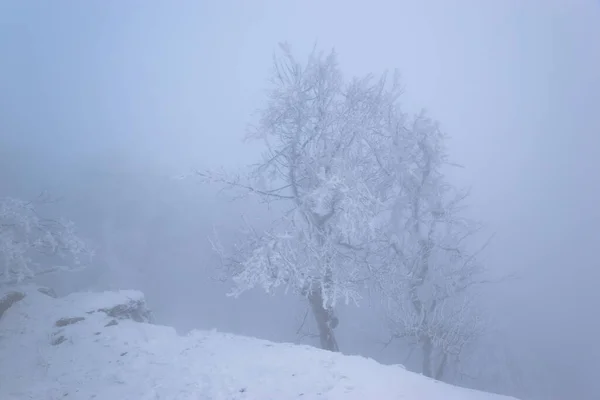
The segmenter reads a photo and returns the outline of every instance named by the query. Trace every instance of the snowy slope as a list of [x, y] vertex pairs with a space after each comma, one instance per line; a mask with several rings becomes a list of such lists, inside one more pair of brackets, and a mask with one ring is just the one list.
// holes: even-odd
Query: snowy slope
[[381, 400], [392, 399], [417, 400], [509, 400], [505, 397], [468, 390], [436, 382], [396, 366], [384, 366], [365, 358], [339, 355], [305, 346], [278, 344], [256, 339], [214, 332], [196, 332], [184, 337], [178, 336], [172, 328], [133, 321], [149, 320], [151, 316], [146, 312], [142, 294], [135, 291], [96, 293], [77, 293], [57, 300], [29, 287], [24, 298], [11, 306], [0, 318], [0, 399], [141, 400], [175, 399], [256, 400], [318, 399]]

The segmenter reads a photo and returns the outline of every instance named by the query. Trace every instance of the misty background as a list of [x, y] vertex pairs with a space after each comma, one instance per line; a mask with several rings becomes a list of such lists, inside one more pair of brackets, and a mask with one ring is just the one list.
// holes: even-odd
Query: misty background
[[[515, 273], [519, 278], [485, 288], [496, 331], [489, 344], [507, 349], [531, 392], [555, 399], [596, 399], [600, 389], [599, 261], [600, 223], [600, 2], [589, 0], [446, 1], [442, 0], [366, 1], [177, 1], [27, 2], [7, 0], [0, 3], [0, 194], [30, 199], [45, 190], [61, 200], [48, 206], [49, 211], [72, 218], [99, 251], [92, 267], [86, 271], [49, 281], [60, 292], [86, 289], [133, 288], [144, 291], [159, 323], [171, 325], [183, 333], [191, 329], [214, 329], [281, 341], [313, 343], [297, 333], [307, 306], [292, 294], [275, 299], [255, 290], [238, 300], [226, 296], [229, 285], [215, 281], [215, 259], [208, 240], [215, 226], [225, 239], [237, 229], [242, 213], [258, 223], [269, 218], [267, 210], [249, 202], [233, 202], [215, 189], [190, 180], [172, 179], [194, 168], [244, 166], [255, 159], [261, 147], [241, 142], [253, 111], [261, 105], [276, 43], [287, 40], [300, 59], [316, 44], [324, 50], [334, 46], [346, 76], [399, 68], [406, 91], [402, 101], [408, 111], [425, 107], [451, 137], [450, 157], [465, 168], [454, 169], [452, 178], [458, 185], [472, 187], [470, 214], [485, 223], [494, 240], [483, 256], [489, 268], [501, 275]], [[368, 356], [387, 363], [405, 363], [401, 349], [383, 346], [387, 333], [370, 319], [367, 302], [358, 308], [343, 309], [338, 330], [341, 351]], [[499, 381], [484, 384], [484, 389], [520, 394]], [[478, 360], [482, 369], [498, 367], [500, 360]]]

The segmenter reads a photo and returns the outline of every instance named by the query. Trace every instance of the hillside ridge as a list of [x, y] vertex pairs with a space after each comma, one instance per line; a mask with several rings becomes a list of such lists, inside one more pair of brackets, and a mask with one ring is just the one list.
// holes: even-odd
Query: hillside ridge
[[213, 331], [194, 331], [185, 336], [178, 335], [174, 328], [152, 324], [153, 318], [140, 291], [94, 292], [76, 293], [57, 299], [52, 292], [31, 286], [0, 293], [0, 304], [9, 297], [15, 300], [0, 317], [0, 398], [8, 400], [24, 399], [167, 400], [276, 400], [299, 399], [362, 400], [366, 399], [443, 400], [508, 400], [512, 398], [447, 385], [406, 370], [401, 366], [384, 366], [371, 359], [328, 352], [308, 346], [280, 343]]

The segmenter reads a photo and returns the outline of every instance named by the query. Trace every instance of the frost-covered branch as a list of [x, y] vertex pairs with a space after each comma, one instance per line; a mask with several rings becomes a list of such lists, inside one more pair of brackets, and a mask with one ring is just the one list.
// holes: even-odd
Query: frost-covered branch
[[388, 227], [383, 236], [391, 249], [382, 256], [384, 271], [379, 286], [386, 300], [387, 317], [392, 337], [407, 339], [419, 348], [422, 356], [422, 372], [428, 376], [442, 379], [449, 363], [457, 361], [465, 347], [473, 343], [482, 333], [486, 326], [477, 305], [475, 286], [488, 280], [484, 275], [485, 270], [478, 258], [479, 252], [469, 248], [468, 240], [480, 230], [480, 225], [462, 216], [467, 192], [457, 191], [442, 175], [447, 162], [443, 136], [435, 123], [423, 114], [419, 114], [411, 121], [400, 127], [387, 145], [376, 147], [381, 165], [382, 174], [389, 177], [396, 192], [389, 196], [390, 217]]
[[248, 131], [248, 138], [263, 141], [265, 150], [260, 160], [244, 174], [230, 174], [222, 171], [202, 172], [196, 175], [204, 182], [235, 190], [240, 196], [253, 195], [265, 202], [280, 201], [288, 211], [274, 216], [271, 226], [259, 232], [246, 225], [234, 249], [226, 249], [215, 239], [212, 245], [235, 285], [233, 296], [258, 286], [270, 293], [280, 287], [306, 297], [315, 318], [323, 348], [337, 350], [333, 329], [337, 323], [334, 310], [338, 300], [358, 301], [360, 292], [371, 283], [385, 296], [392, 336], [409, 338], [425, 353], [424, 370], [430, 376], [442, 376], [445, 367], [477, 334], [480, 324], [471, 288], [485, 281], [477, 254], [469, 251], [468, 240], [480, 227], [462, 216], [466, 193], [460, 192], [447, 182], [442, 172], [448, 163], [444, 146], [445, 138], [436, 124], [423, 113], [410, 119], [399, 110], [398, 101], [401, 91], [396, 74], [392, 80], [385, 74], [377, 79], [373, 76], [344, 80], [333, 51], [326, 55], [314, 52], [305, 65], [297, 62], [285, 44], [275, 59], [266, 105], [259, 113], [258, 122]]
[[369, 146], [379, 146], [390, 130], [390, 120], [397, 118], [394, 104], [398, 96], [397, 81], [389, 83], [384, 75], [378, 80], [368, 77], [344, 82], [334, 51], [326, 55], [314, 52], [304, 66], [295, 60], [287, 46], [283, 45], [275, 60], [266, 105], [259, 113], [259, 122], [248, 131], [248, 139], [262, 140], [266, 148], [261, 159], [249, 168], [246, 175], [234, 175], [223, 172], [203, 172], [197, 175], [206, 183], [216, 183], [241, 195], [254, 195], [266, 202], [276, 200], [285, 202], [288, 212], [275, 216], [269, 229], [259, 232], [246, 225], [237, 244], [228, 252], [216, 239], [212, 245], [235, 284], [232, 294], [237, 295], [256, 286], [270, 292], [280, 287], [307, 297], [318, 327], [322, 348], [338, 350], [332, 330], [338, 324], [334, 311], [337, 301], [356, 302], [359, 298], [359, 291], [372, 276], [375, 267], [369, 255], [379, 236], [380, 220], [387, 206], [381, 197], [389, 182], [382, 182]]
[[[77, 234], [73, 223], [66, 220], [55, 220], [41, 217], [38, 213], [33, 202], [29, 202], [9, 197], [0, 198], [0, 284], [7, 284], [16, 283], [39, 275], [68, 270], [83, 266], [91, 258], [92, 252], [86, 244]], [[59, 260], [67, 261], [67, 265], [57, 264]]]

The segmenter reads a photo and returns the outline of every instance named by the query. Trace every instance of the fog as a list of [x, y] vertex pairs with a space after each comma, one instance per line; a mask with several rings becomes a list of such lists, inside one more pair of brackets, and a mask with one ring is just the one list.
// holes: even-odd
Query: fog
[[[227, 195], [192, 180], [173, 179], [195, 168], [219, 167], [236, 168], [254, 161], [261, 147], [242, 142], [247, 124], [253, 121], [253, 110], [263, 105], [266, 82], [278, 41], [287, 41], [302, 58], [314, 46], [336, 49], [343, 70], [348, 76], [399, 68], [405, 90], [402, 102], [411, 112], [425, 107], [450, 136], [451, 159], [466, 167], [452, 170], [455, 184], [472, 187], [470, 214], [483, 221], [494, 238], [484, 254], [487, 266], [498, 275], [515, 274], [518, 278], [488, 287], [485, 297], [503, 345], [513, 351], [530, 389], [551, 399], [595, 399], [600, 391], [598, 308], [600, 304], [598, 251], [600, 218], [600, 160], [600, 2], [589, 0], [427, 1], [221, 1], [217, 2], [181, 1], [25, 2], [11, 0], [0, 2], [0, 194], [30, 199], [45, 190], [62, 200], [49, 206], [52, 211], [72, 218], [99, 251], [89, 271], [48, 280], [60, 292], [85, 289], [134, 288], [143, 290], [160, 323], [172, 325], [182, 332], [195, 328], [220, 330], [280, 341], [315, 343], [296, 334], [307, 306], [292, 294], [270, 297], [257, 290], [236, 299], [226, 296], [229, 285], [216, 281], [215, 258], [208, 240], [215, 227], [227, 243], [244, 214], [259, 225], [269, 218], [269, 211], [254, 203], [229, 201]], [[371, 322], [367, 322], [367, 305], [344, 309], [338, 330], [343, 353], [357, 353], [390, 363], [404, 363], [400, 350], [383, 349], [384, 332]], [[517, 395], [511, 388], [484, 387]]]

